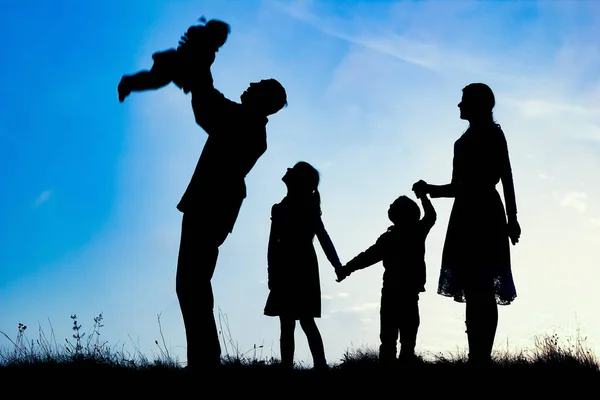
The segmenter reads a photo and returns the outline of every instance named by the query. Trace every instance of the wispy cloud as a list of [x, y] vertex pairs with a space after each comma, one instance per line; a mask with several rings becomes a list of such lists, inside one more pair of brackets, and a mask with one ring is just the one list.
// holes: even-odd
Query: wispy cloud
[[379, 307], [379, 303], [375, 302], [368, 302], [360, 304], [341, 309], [334, 309], [329, 312], [334, 313], [351, 313], [360, 314], [366, 312], [368, 312]]
[[492, 64], [483, 59], [457, 51], [452, 51], [437, 43], [428, 42], [396, 34], [390, 31], [386, 31], [363, 34], [351, 32], [346, 28], [335, 27], [334, 21], [324, 16], [320, 16], [310, 10], [311, 1], [301, 0], [286, 4], [274, 3], [275, 7], [291, 17], [310, 25], [328, 35], [345, 41], [401, 60], [408, 63], [433, 71], [440, 72], [454, 70], [480, 75], [485, 75], [486, 71], [490, 69]]
[[569, 103], [564, 103], [539, 99], [520, 99], [505, 97], [504, 101], [519, 107], [524, 114], [528, 116], [545, 116], [561, 114], [571, 114], [580, 117], [589, 117], [600, 116], [600, 108], [592, 107]]
[[53, 190], [45, 190], [39, 194], [34, 203], [34, 208], [36, 208], [40, 206], [44, 203], [51, 197], [52, 191]]
[[340, 293], [321, 295], [322, 299], [331, 300], [338, 298], [344, 298], [349, 297], [349, 293], [343, 292], [338, 292]]
[[[373, 25], [373, 29], [364, 29], [369, 19], [361, 20], [361, 27], [353, 24], [352, 20], [341, 20], [316, 9], [318, 3], [308, 0], [299, 0], [288, 3], [274, 3], [275, 7], [290, 17], [307, 24], [330, 36], [367, 49], [386, 55], [440, 74], [467, 74], [500, 84], [505, 84], [508, 90], [504, 90], [501, 97], [503, 103], [517, 107], [525, 117], [548, 117], [561, 118], [565, 116], [588, 119], [600, 117], [600, 109], [597, 105], [597, 96], [580, 95], [572, 99], [567, 97], [560, 88], [560, 84], [573, 84], [584, 76], [578, 68], [566, 66], [559, 68], [558, 62], [543, 64], [533, 64], [528, 55], [533, 50], [526, 37], [516, 38], [522, 46], [514, 46], [510, 53], [477, 52], [467, 46], [450, 42], [442, 36], [429, 37], [425, 40], [409, 33], [400, 35], [395, 32], [393, 26], [381, 23]], [[582, 47], [567, 40], [561, 47], [551, 50], [557, 59], [564, 53], [578, 52]], [[600, 139], [600, 129], [596, 126], [586, 126], [586, 136], [595, 139]], [[595, 58], [582, 60], [586, 66], [596, 66]], [[486, 22], [483, 15], [479, 22], [483, 28]], [[531, 74], [526, 73], [528, 69], [533, 69]], [[586, 85], [588, 91], [592, 86]], [[595, 47], [591, 49], [598, 53]], [[585, 48], [589, 54], [590, 49]], [[457, 16], [457, 22], [461, 19]]]
[[588, 197], [585, 192], [568, 192], [564, 194], [560, 204], [564, 207], [570, 207], [581, 213], [585, 213], [587, 206], [587, 201]]

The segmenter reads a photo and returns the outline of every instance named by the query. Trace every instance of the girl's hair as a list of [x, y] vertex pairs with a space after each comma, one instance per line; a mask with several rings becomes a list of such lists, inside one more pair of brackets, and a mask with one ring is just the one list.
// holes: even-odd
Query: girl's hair
[[313, 202], [319, 216], [320, 215], [322, 214], [321, 207], [321, 202], [320, 193], [318, 189], [314, 189], [316, 190], [313, 193]]
[[489, 115], [490, 120], [494, 122], [493, 115], [493, 109], [495, 105], [495, 97], [493, 92], [489, 86], [483, 83], [472, 83], [463, 88], [463, 93], [473, 98], [477, 102], [477, 106], [480, 110], [482, 115]]
[[295, 168], [297, 168], [300, 176], [300, 180], [298, 183], [308, 191], [310, 192], [313, 200], [313, 205], [316, 209], [319, 215], [321, 214], [321, 202], [320, 193], [318, 189], [320, 178], [319, 172], [310, 164], [301, 160], [300, 162], [296, 163]]

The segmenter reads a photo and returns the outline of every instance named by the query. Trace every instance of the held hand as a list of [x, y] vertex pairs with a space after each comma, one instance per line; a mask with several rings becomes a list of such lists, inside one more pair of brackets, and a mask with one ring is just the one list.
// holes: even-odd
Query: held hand
[[422, 196], [427, 194], [428, 190], [428, 184], [424, 181], [422, 180], [417, 181], [419, 182], [414, 183], [412, 189], [415, 194], [417, 198], [421, 198]]
[[509, 218], [508, 223], [508, 235], [513, 245], [516, 245], [519, 241], [519, 240], [521, 233], [521, 229], [516, 217], [512, 218]]
[[413, 190], [413, 191], [418, 199], [422, 199], [425, 195], [426, 197], [426, 191], [421, 188], [420, 188]]
[[336, 277], [337, 277], [336, 282], [338, 282], [338, 283], [342, 281], [348, 276], [349, 276], [349, 273], [346, 268], [340, 267], [339, 267], [335, 269]]

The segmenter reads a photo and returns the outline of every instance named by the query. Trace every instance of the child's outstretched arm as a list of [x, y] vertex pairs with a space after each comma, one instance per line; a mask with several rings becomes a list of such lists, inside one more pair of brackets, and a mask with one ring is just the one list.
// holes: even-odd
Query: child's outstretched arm
[[364, 269], [375, 264], [383, 260], [383, 243], [385, 239], [385, 234], [379, 238], [375, 244], [359, 254], [341, 268], [338, 274], [338, 282], [341, 282], [344, 278], [348, 276], [353, 272], [362, 269]]

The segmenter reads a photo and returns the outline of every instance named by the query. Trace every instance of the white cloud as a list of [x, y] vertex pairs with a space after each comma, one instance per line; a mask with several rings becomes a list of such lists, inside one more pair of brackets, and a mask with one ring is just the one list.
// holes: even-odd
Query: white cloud
[[344, 308], [340, 309], [334, 309], [329, 312], [334, 313], [354, 313], [358, 314], [366, 312], [370, 312], [371, 310], [379, 308], [380, 304], [377, 302], [368, 302]]
[[34, 207], [36, 207], [36, 208], [40, 206], [47, 201], [50, 197], [52, 193], [52, 190], [46, 190], [42, 192], [41, 192], [34, 202]]
[[286, 5], [274, 3], [281, 11], [296, 19], [308, 24], [328, 35], [348, 42], [401, 60], [405, 62], [438, 72], [453, 70], [458, 70], [474, 74], [481, 75], [493, 65], [484, 59], [476, 57], [470, 54], [450, 50], [436, 43], [419, 40], [405, 36], [401, 36], [388, 31], [371, 33], [367, 35], [363, 34], [349, 33], [347, 29], [336, 28], [333, 20], [316, 14], [309, 10], [311, 1], [300, 0]]
[[332, 300], [338, 298], [345, 298], [349, 297], [349, 293], [345, 292], [338, 292], [340, 293], [330, 294], [325, 294], [321, 296], [323, 298], [321, 299]]
[[587, 201], [588, 197], [586, 193], [582, 192], [568, 192], [564, 194], [560, 204], [564, 207], [571, 207], [581, 213], [585, 213], [587, 206]]
[[590, 218], [589, 221], [592, 225], [599, 227], [600, 227], [600, 218]]
[[552, 101], [545, 99], [534, 98], [524, 99], [518, 99], [505, 96], [503, 100], [505, 102], [519, 107], [524, 114], [530, 116], [546, 116], [560, 114], [570, 114], [579, 117], [592, 117], [600, 115], [600, 108], [591, 107], [579, 104], [574, 104], [570, 102]]

